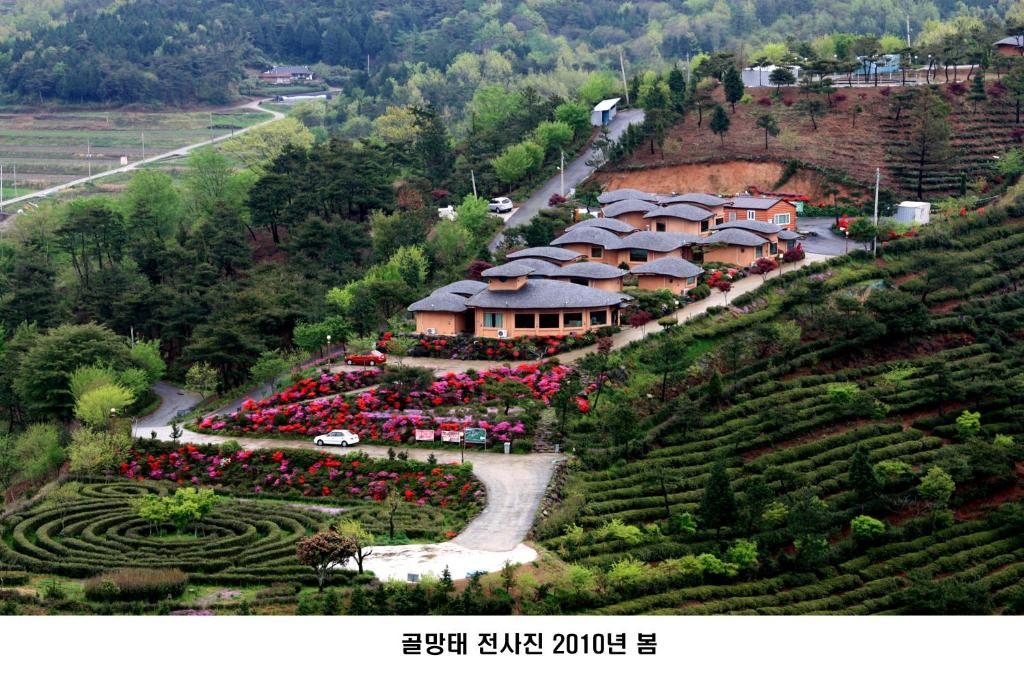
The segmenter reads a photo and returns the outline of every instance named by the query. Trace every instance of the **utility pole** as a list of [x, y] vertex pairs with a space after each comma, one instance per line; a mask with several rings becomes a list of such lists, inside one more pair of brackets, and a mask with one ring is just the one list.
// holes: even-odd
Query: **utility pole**
[[873, 240], [873, 255], [877, 258], [877, 247], [878, 237], [877, 233], [879, 217], [878, 215], [879, 205], [880, 168], [876, 168], [876, 180], [874, 198], [874, 205], [873, 222], [875, 229], [875, 234]]
[[3, 197], [3, 167], [1, 163], [0, 165], [0, 201], [2, 201]]
[[559, 194], [563, 197], [565, 197], [565, 188], [564, 165], [564, 151], [560, 149], [560, 192]]
[[87, 170], [88, 168], [87, 174], [88, 178], [92, 176], [91, 165], [91, 139], [87, 139], [87, 165], [88, 163]]
[[145, 134], [143, 130], [141, 134], [142, 150], [142, 161], [145, 161], [146, 157], [145, 142]]
[[473, 190], [474, 198], [478, 198], [477, 189], [475, 181], [475, 173], [473, 169], [471, 169], [471, 181]]
[[629, 88], [628, 85], [625, 72], [624, 65], [623, 53], [620, 48], [619, 53], [620, 69], [623, 83], [626, 101], [627, 106], [630, 106]]
[[906, 18], [906, 34], [907, 46], [910, 47], [912, 46], [911, 38], [910, 17], [909, 14]]
[[13, 197], [17, 197], [17, 182], [16, 167], [16, 163], [13, 166]]

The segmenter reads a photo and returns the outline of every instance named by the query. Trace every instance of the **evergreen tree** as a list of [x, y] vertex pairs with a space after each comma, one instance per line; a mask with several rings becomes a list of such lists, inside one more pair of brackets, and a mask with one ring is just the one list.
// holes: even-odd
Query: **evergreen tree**
[[440, 117], [432, 104], [426, 107], [413, 109], [417, 134], [414, 144], [414, 154], [419, 164], [419, 169], [425, 178], [436, 188], [444, 187], [450, 178], [454, 168], [454, 155], [448, 134]]
[[859, 445], [851, 459], [850, 467], [848, 475], [848, 487], [856, 492], [859, 500], [865, 503], [869, 503], [877, 499], [881, 492], [881, 485], [869, 461], [866, 449]]
[[716, 105], [714, 109], [709, 123], [710, 129], [713, 133], [719, 136], [724, 145], [724, 136], [729, 130], [731, 123], [729, 117], [724, 108], [720, 105]]
[[735, 113], [735, 105], [743, 98], [744, 92], [744, 85], [740, 74], [735, 65], [731, 65], [724, 74], [723, 87], [726, 101], [730, 103], [732, 112]]
[[711, 475], [706, 485], [700, 508], [700, 514], [704, 528], [714, 528], [716, 532], [716, 539], [720, 538], [720, 531], [723, 526], [731, 526], [735, 524], [738, 518], [738, 507], [735, 495], [723, 461], [719, 460], [712, 466]]

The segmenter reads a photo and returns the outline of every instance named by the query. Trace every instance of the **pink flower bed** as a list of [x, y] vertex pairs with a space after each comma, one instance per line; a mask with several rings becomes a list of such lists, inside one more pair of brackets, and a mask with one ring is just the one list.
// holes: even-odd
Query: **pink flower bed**
[[303, 402], [286, 402], [278, 395], [260, 402], [248, 401], [234, 414], [204, 418], [197, 426], [200, 431], [232, 435], [293, 435], [299, 438], [344, 428], [357, 434], [365, 441], [397, 443], [411, 440], [416, 429], [432, 429], [440, 433], [442, 423], [487, 429], [489, 438], [504, 441], [526, 434], [526, 426], [517, 419], [489, 420], [452, 416], [452, 409], [493, 400], [486, 390], [488, 380], [519, 382], [528, 388], [533, 398], [548, 403], [561, 384], [562, 378], [571, 370], [559, 365], [522, 364], [514, 368], [502, 367], [485, 371], [475, 376], [462, 373], [449, 373], [436, 381], [427, 390], [401, 391], [386, 387], [372, 387], [357, 397], [337, 396]]

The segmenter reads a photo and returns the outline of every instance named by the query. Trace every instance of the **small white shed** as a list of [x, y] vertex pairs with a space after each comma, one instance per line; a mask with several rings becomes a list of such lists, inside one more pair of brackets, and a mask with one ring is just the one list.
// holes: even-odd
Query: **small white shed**
[[621, 98], [604, 99], [593, 108], [591, 115], [591, 124], [594, 126], [604, 126], [611, 122], [615, 117], [617, 113], [617, 106]]
[[904, 201], [899, 204], [896, 209], [895, 220], [900, 223], [924, 225], [929, 223], [930, 219], [930, 202]]

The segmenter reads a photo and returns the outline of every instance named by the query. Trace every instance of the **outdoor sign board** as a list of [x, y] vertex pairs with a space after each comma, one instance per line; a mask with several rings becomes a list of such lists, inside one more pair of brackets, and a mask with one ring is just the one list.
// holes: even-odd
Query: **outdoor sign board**
[[483, 428], [466, 428], [464, 433], [465, 435], [465, 442], [468, 444], [486, 444], [486, 430]]

